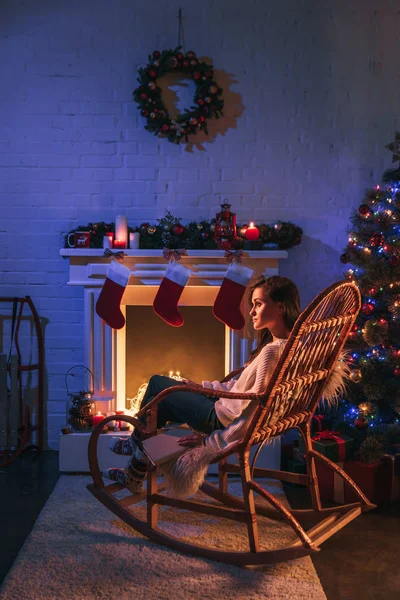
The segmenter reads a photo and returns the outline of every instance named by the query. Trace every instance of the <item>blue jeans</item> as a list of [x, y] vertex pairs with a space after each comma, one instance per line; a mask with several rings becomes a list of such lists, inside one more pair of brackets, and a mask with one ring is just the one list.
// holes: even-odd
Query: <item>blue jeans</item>
[[[182, 391], [173, 392], [165, 397], [158, 405], [157, 428], [163, 427], [168, 421], [172, 421], [176, 423], [186, 423], [195, 430], [206, 434], [210, 434], [215, 430], [224, 428], [216, 414], [214, 405], [217, 399], [211, 398], [202, 394], [185, 391], [184, 389], [187, 384], [168, 377], [159, 375], [155, 375], [150, 378], [147, 389], [141, 404], [141, 409], [159, 393], [167, 388], [178, 385], [182, 386]], [[142, 422], [145, 423], [145, 417], [141, 417]]]

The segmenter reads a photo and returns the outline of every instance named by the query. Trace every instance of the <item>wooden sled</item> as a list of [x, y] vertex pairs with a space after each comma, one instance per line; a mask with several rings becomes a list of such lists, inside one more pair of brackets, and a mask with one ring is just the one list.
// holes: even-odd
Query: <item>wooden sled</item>
[[[104, 484], [97, 460], [97, 442], [104, 424], [115, 417], [108, 417], [93, 431], [89, 444], [89, 462], [93, 483], [87, 486], [90, 492], [117, 516], [149, 539], [181, 552], [235, 565], [263, 565], [294, 559], [319, 551], [321, 544], [362, 513], [375, 508], [346, 473], [335, 464], [312, 448], [310, 428], [314, 412], [320, 401], [323, 390], [360, 310], [361, 298], [357, 286], [351, 282], [340, 282], [332, 285], [318, 295], [298, 318], [265, 392], [261, 394], [239, 394], [231, 392], [211, 390], [188, 385], [183, 389], [199, 393], [199, 389], [209, 396], [232, 398], [247, 398], [259, 403], [244, 438], [228, 451], [222, 452], [214, 462], [218, 462], [219, 481], [217, 486], [205, 481], [200, 488], [213, 502], [203, 502], [196, 499], [177, 499], [167, 495], [158, 482], [155, 467], [148, 466], [146, 492], [117, 499], [116, 494], [125, 487], [117, 483]], [[248, 547], [242, 551], [228, 551], [187, 543], [158, 529], [158, 506], [170, 506], [177, 510], [184, 510], [240, 522], [247, 528]], [[297, 474], [255, 467], [257, 452], [251, 466], [249, 462], [250, 448], [256, 444], [259, 451], [264, 443], [296, 427], [304, 438], [307, 474]], [[322, 507], [315, 464], [317, 460], [322, 461], [346, 481], [356, 493], [359, 500], [354, 503], [330, 507]], [[307, 485], [311, 500], [311, 508], [303, 510], [291, 510], [255, 480], [260, 477]], [[258, 521], [260, 517], [285, 520], [297, 535], [296, 541], [272, 550], [263, 550], [260, 543]], [[140, 411], [139, 415], [146, 413], [146, 427], [134, 417], [118, 415], [119, 419], [129, 423], [150, 435], [156, 435], [157, 405], [169, 393], [182, 390], [182, 386], [174, 386], [162, 392]], [[228, 473], [235, 473], [241, 477], [242, 498], [228, 494]], [[136, 505], [144, 500], [146, 504], [146, 519], [140, 517]], [[227, 463], [227, 456], [237, 454], [238, 464]], [[226, 377], [225, 382], [240, 371], [236, 370]], [[308, 521], [311, 527], [305, 528], [303, 521]]]

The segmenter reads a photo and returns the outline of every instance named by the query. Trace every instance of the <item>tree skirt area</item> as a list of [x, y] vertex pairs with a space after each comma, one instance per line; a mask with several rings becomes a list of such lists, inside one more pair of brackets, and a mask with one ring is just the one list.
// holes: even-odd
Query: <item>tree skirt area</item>
[[[63, 475], [59, 480], [18, 555], [0, 591], [1, 600], [118, 599], [165, 599], [169, 598], [227, 600], [289, 599], [327, 600], [310, 557], [306, 557], [269, 566], [241, 568], [185, 555], [153, 543], [129, 527], [101, 504], [85, 488], [93, 480], [88, 476], [73, 476]], [[160, 507], [159, 529], [199, 544], [209, 544], [222, 549], [239, 549], [239, 544], [246, 541], [246, 529], [243, 524], [185, 511], [180, 513], [169, 507]], [[263, 548], [279, 547], [293, 539], [293, 531], [284, 522], [261, 518], [260, 534]], [[268, 490], [275, 494], [282, 495], [281, 483], [268, 481]], [[239, 493], [240, 482], [234, 481], [229, 484], [231, 493]]]

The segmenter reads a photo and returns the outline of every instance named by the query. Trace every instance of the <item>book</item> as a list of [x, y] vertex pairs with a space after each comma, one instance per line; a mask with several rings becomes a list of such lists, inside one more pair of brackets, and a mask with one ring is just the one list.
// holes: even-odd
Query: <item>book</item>
[[180, 437], [160, 433], [157, 435], [147, 439], [142, 442], [144, 452], [153, 465], [158, 466], [171, 459], [176, 458], [188, 450], [188, 447], [185, 447], [178, 444]]

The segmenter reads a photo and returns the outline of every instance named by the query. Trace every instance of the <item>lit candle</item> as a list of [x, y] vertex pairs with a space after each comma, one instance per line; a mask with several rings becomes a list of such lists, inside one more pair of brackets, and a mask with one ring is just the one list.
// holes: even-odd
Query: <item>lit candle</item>
[[116, 240], [114, 241], [120, 240], [124, 245], [122, 246], [115, 246], [113, 247], [125, 248], [127, 247], [128, 237], [127, 220], [127, 216], [117, 215], [115, 222], [115, 236]]
[[115, 239], [113, 245], [114, 248], [122, 249], [126, 248], [126, 244], [123, 240], [117, 239]]
[[259, 231], [257, 227], [255, 227], [253, 222], [251, 222], [249, 226], [246, 230], [245, 235], [246, 239], [250, 241], [256, 241], [259, 237]]
[[138, 232], [130, 232], [129, 235], [129, 245], [130, 249], [138, 249], [139, 247], [140, 237], [140, 233]]
[[97, 413], [97, 414], [93, 416], [93, 426], [96, 427], [104, 419], [104, 415], [100, 412]]

